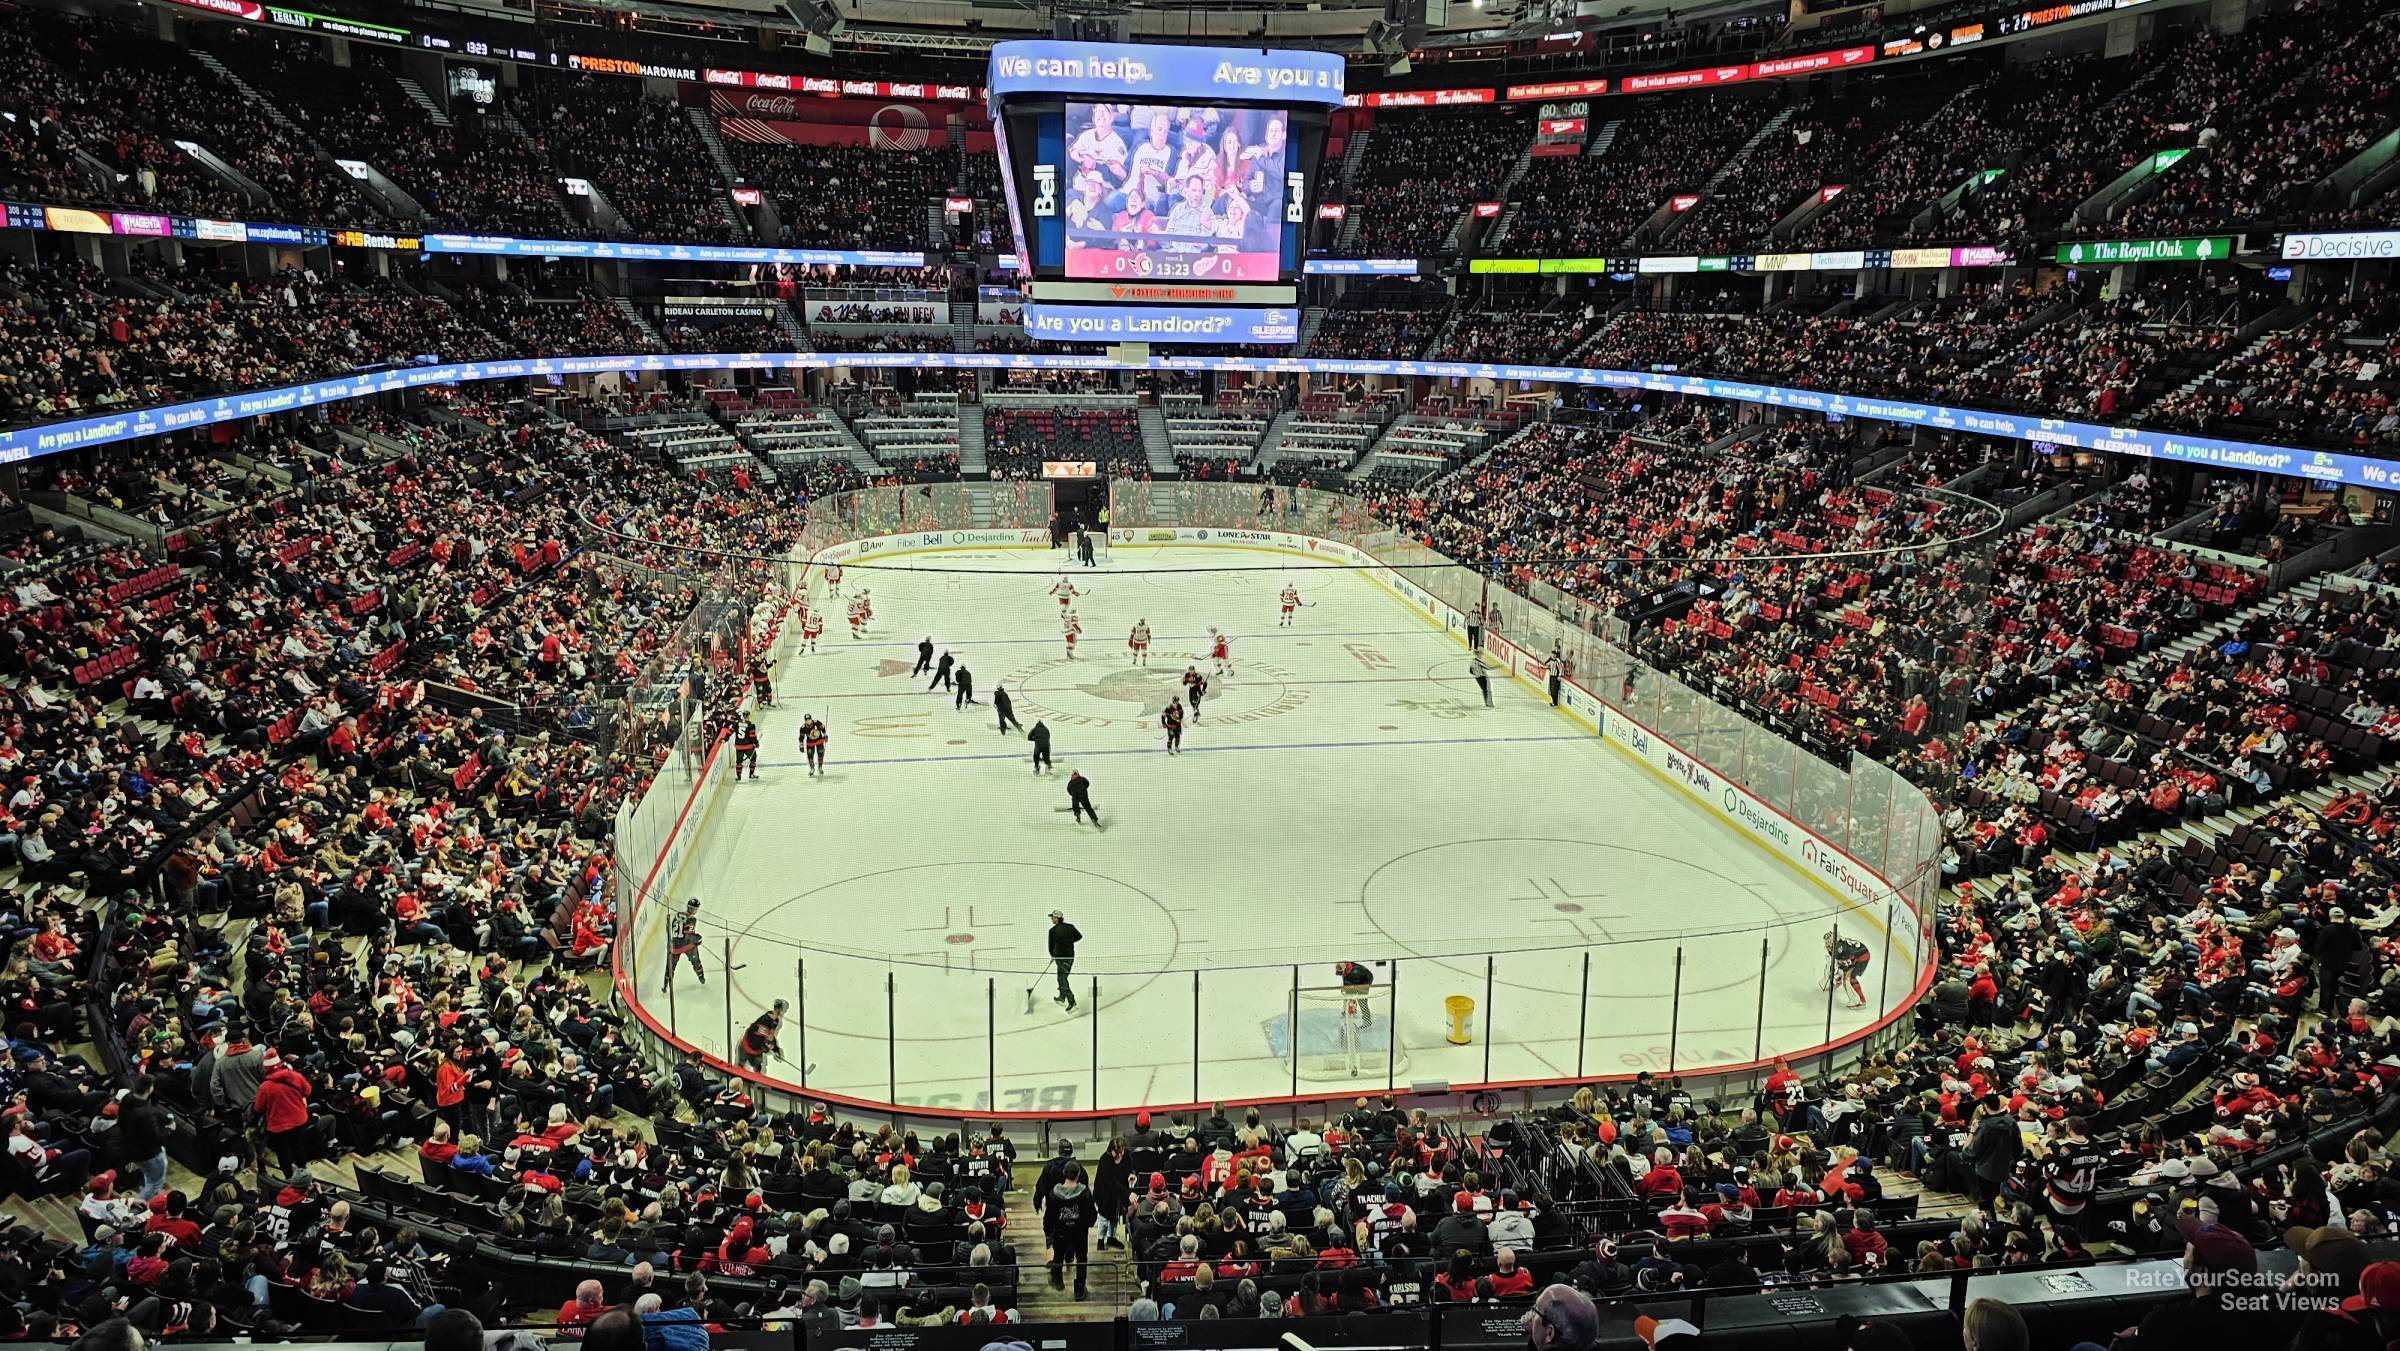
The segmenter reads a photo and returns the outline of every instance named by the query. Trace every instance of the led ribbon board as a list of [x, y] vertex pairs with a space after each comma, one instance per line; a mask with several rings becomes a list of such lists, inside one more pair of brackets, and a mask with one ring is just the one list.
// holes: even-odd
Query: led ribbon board
[[1696, 395], [1817, 413], [2064, 445], [2093, 451], [2380, 488], [2400, 487], [2400, 461], [2185, 435], [2178, 433], [1667, 373], [1491, 363], [1153, 356], [1143, 361], [1103, 363], [1080, 354], [771, 353], [636, 354], [432, 364], [375, 371], [314, 383], [265, 389], [0, 432], [0, 463], [394, 391], [494, 380], [622, 372], [739, 369], [790, 370], [897, 367], [999, 371], [1125, 369], [1476, 379]]

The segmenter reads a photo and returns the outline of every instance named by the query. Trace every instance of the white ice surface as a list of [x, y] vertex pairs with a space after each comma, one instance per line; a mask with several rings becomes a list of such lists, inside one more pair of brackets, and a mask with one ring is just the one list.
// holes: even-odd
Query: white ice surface
[[[1102, 569], [1070, 568], [1085, 633], [1067, 660], [1052, 586], [1064, 552], [941, 552], [893, 560], [919, 571], [849, 568], [844, 592], [871, 587], [875, 617], [867, 640], [852, 641], [837, 605], [816, 654], [794, 654], [762, 726], [762, 774], [737, 784], [679, 889], [704, 898], [709, 983], [679, 977], [671, 1013], [679, 1034], [715, 1049], [728, 1037], [721, 944], [731, 941], [734, 1032], [778, 996], [801, 1006], [772, 1075], [833, 1093], [946, 1108], [1050, 1111], [1280, 1095], [1294, 1088], [1279, 1047], [1290, 988], [1332, 986], [1337, 959], [1379, 962], [1379, 1018], [1396, 1008], [1408, 1083], [1507, 1081], [1667, 1068], [1678, 947], [1684, 956], [1673, 1058], [1686, 1067], [1817, 1045], [1827, 1030], [1820, 936], [1837, 911], [1846, 932], [1879, 946], [1876, 928], [1521, 685], [1500, 678], [1485, 709], [1462, 646], [1363, 573], [1251, 549], [1119, 546]], [[1166, 755], [1156, 717], [1215, 626], [1233, 635], [1234, 674], [1213, 683], [1179, 757]], [[1042, 938], [1054, 907], [1082, 929], [1073, 1015], [1053, 1005]], [[963, 710], [908, 671], [924, 636], [975, 672], [977, 705]], [[1034, 777], [1024, 734], [997, 732], [990, 687], [1004, 680], [1023, 723], [1048, 721], [1057, 772]], [[807, 777], [795, 741], [804, 708], [829, 722], [830, 772]], [[1087, 774], [1104, 829], [1070, 820], [1064, 779]], [[1835, 1032], [1864, 1024], [1883, 998], [1881, 966], [1869, 972], [1867, 1010], [1832, 1009]], [[1474, 999], [1471, 1043], [1450, 1044], [1444, 998]], [[1156, 635], [1149, 667], [1128, 664], [1126, 632], [1145, 617]], [[655, 953], [638, 971], [642, 1001], [667, 1017]], [[1280, 629], [1276, 595], [1293, 580], [1310, 603]], [[1380, 1062], [1359, 1081], [1300, 1083], [1302, 1093], [1385, 1084]]]

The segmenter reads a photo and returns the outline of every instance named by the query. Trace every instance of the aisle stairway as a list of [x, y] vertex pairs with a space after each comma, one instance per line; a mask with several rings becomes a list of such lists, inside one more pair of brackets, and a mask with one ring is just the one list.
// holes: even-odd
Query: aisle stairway
[[274, 126], [296, 139], [315, 147], [315, 141], [272, 100], [225, 65], [214, 53], [196, 47], [189, 50], [195, 60], [219, 79], [238, 91], [242, 97], [258, 108]]
[[1041, 1157], [1030, 1150], [1021, 1155], [1015, 1170], [1017, 1186], [1008, 1194], [1008, 1230], [1025, 1271], [1019, 1287], [1018, 1306], [1031, 1321], [1102, 1321], [1121, 1315], [1138, 1293], [1132, 1266], [1121, 1249], [1093, 1247], [1087, 1269], [1087, 1300], [1073, 1299], [1071, 1270], [1064, 1276], [1064, 1289], [1053, 1290], [1039, 1264], [1046, 1254], [1039, 1217], [1034, 1213], [1032, 1188], [1040, 1173]]
[[814, 351], [814, 345], [804, 325], [792, 310], [788, 302], [779, 299], [774, 302], [774, 320], [791, 344], [791, 350], [797, 352]]
[[730, 188], [743, 181], [721, 137], [715, 118], [704, 108], [688, 107], [683, 110], [687, 120], [706, 149], [726, 191], [711, 194], [719, 214], [731, 230], [736, 241], [747, 241], [755, 236], [747, 219], [734, 205], [729, 194]]
[[980, 405], [962, 405], [957, 416], [961, 478], [988, 478], [987, 446], [983, 410]]
[[434, 126], [448, 128], [454, 125], [448, 110], [443, 104], [433, 99], [417, 81], [407, 76], [396, 76], [395, 80], [409, 100], [421, 109]]
[[1176, 470], [1171, 436], [1167, 427], [1163, 411], [1154, 405], [1144, 405], [1137, 410], [1137, 419], [1150, 473], [1155, 478], [1166, 478]]
[[667, 351], [667, 345], [663, 337], [645, 314], [628, 298], [621, 296], [610, 297], [610, 303], [628, 322], [635, 329], [644, 335], [653, 346], [654, 350]]

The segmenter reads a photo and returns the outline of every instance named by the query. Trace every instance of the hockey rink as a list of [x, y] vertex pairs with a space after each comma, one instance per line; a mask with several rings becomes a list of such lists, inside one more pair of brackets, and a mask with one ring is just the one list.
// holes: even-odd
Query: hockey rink
[[[641, 960], [639, 999], [684, 1038], [719, 1052], [775, 998], [796, 1006], [769, 1075], [820, 1091], [939, 1108], [1060, 1111], [1286, 1094], [1632, 1073], [1744, 1061], [1825, 1041], [1822, 934], [1832, 921], [1877, 951], [1864, 1009], [1830, 1008], [1834, 1034], [1861, 1027], [1910, 988], [1907, 971], [1882, 972], [1882, 922], [1802, 878], [1645, 767], [1498, 671], [1485, 708], [1464, 646], [1367, 574], [1314, 559], [1240, 547], [1118, 545], [1100, 568], [1066, 568], [1085, 633], [1069, 660], [1053, 596], [1065, 551], [931, 552], [846, 571], [843, 593], [872, 589], [869, 638], [853, 642], [837, 603], [816, 652], [791, 654], [773, 707], [761, 712], [761, 773], [734, 786], [666, 903], [702, 897], [707, 984], [682, 972], [668, 998], [654, 954]], [[1214, 626], [1232, 635], [1233, 673], [1212, 683], [1178, 756], [1167, 755], [1157, 718]], [[1081, 929], [1073, 1013], [1056, 1005], [1043, 938], [1053, 908]], [[963, 709], [911, 670], [923, 637], [973, 672], [976, 703]], [[1375, 963], [1372, 1027], [1345, 1026], [1333, 963]], [[999, 732], [990, 698], [1006, 685], [1019, 720], [1052, 730], [1056, 772], [1035, 776], [1024, 732]], [[830, 725], [829, 772], [808, 777], [796, 743], [804, 710]], [[1087, 775], [1103, 827], [1073, 822], [1064, 785], [1071, 770]], [[1127, 631], [1146, 618], [1155, 635], [1148, 666], [1129, 664]], [[1278, 627], [1277, 597], [1288, 582], [1307, 599], [1291, 627]], [[1453, 1043], [1452, 995], [1474, 1000], [1464, 1045]], [[1306, 1073], [1296, 1081], [1288, 1047], [1296, 1031]]]

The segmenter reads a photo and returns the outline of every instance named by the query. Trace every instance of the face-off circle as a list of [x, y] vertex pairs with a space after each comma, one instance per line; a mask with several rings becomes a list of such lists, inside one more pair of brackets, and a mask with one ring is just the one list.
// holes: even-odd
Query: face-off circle
[[[1756, 938], [1775, 937], [1790, 924], [1755, 888], [1691, 860], [1627, 845], [1544, 837], [1497, 837], [1432, 845], [1394, 857], [1370, 874], [1359, 890], [1366, 919], [1399, 954], [1431, 960], [1481, 983], [1485, 959], [1445, 957], [1459, 948], [1462, 905], [1471, 908], [1477, 945], [1496, 950], [1496, 983], [1551, 990], [1587, 948], [1595, 953], [1595, 998], [1664, 1000], [1673, 993], [1675, 947], [1686, 948], [1685, 995], [1756, 983]], [[1711, 934], [1690, 933], [1694, 901], [1707, 901]], [[1743, 949], [1752, 959], [1729, 971], [1721, 959]], [[1605, 960], [1606, 984], [1598, 978]]]
[[1166, 702], [1183, 699], [1182, 675], [1189, 664], [1210, 681], [1201, 706], [1199, 727], [1238, 725], [1280, 716], [1306, 703], [1308, 691], [1295, 674], [1271, 664], [1242, 659], [1229, 677], [1211, 674], [1209, 661], [1175, 660], [1173, 654], [1154, 652], [1151, 666], [1125, 666], [1121, 651], [1110, 652], [1104, 643], [1091, 643], [1092, 655], [1071, 660], [1062, 657], [1019, 670], [1006, 681], [1020, 714], [1061, 726], [1146, 728], [1153, 725]]
[[[1149, 892], [1104, 874], [1049, 864], [975, 860], [905, 866], [832, 881], [771, 906], [733, 940], [733, 961], [744, 969], [734, 979], [744, 996], [759, 1004], [788, 995], [798, 952], [774, 940], [807, 933], [808, 1023], [812, 1031], [882, 1040], [886, 1037], [884, 976], [893, 975], [897, 1003], [906, 1013], [898, 1041], [944, 1041], [985, 1036], [985, 983], [996, 979], [1003, 993], [1038, 981], [1044, 1001], [1052, 988], [1045, 970], [1047, 909], [1106, 920], [1109, 931], [1159, 934], [1156, 949], [1136, 957], [1087, 950], [1078, 967], [1109, 972], [1105, 1003], [1134, 994], [1156, 973], [1174, 967], [1178, 945], [1175, 916]], [[987, 900], [996, 893], [1043, 896], [1039, 908]], [[858, 945], [843, 952], [846, 935]]]

